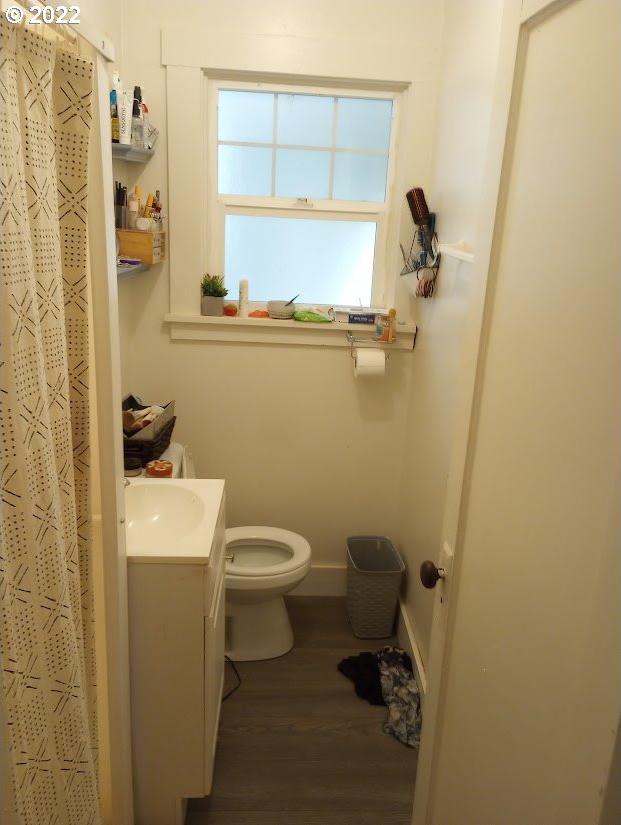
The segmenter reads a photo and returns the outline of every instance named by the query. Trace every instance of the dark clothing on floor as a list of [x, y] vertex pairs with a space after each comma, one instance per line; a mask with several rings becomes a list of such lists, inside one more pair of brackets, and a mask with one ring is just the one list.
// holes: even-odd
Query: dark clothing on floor
[[373, 705], [386, 705], [382, 693], [377, 655], [370, 652], [364, 652], [357, 655], [348, 657], [340, 662], [337, 667], [341, 673], [354, 682], [355, 691], [358, 696]]
[[358, 696], [372, 705], [388, 705], [388, 717], [382, 729], [410, 747], [418, 747], [422, 720], [418, 687], [412, 671], [411, 659], [402, 649], [386, 647], [375, 653], [365, 652], [342, 660], [337, 666], [340, 672], [354, 682], [355, 691]]

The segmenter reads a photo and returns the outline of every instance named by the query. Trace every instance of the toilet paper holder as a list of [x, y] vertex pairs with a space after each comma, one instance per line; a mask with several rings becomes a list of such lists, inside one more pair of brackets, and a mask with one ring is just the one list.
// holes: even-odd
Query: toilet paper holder
[[[355, 360], [354, 350], [354, 346], [359, 345], [366, 346], [373, 345], [373, 348], [384, 349], [380, 342], [373, 341], [372, 339], [366, 338], [355, 338], [350, 332], [346, 332], [346, 338], [350, 347], [350, 357]], [[387, 361], [390, 359], [390, 353], [386, 352], [385, 356]]]

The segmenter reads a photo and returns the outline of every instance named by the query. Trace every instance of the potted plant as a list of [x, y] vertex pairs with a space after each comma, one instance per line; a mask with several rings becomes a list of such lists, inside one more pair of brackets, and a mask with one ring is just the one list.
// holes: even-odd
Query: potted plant
[[205, 316], [223, 316], [224, 298], [229, 293], [224, 285], [223, 276], [205, 274], [202, 279], [201, 284], [201, 314]]

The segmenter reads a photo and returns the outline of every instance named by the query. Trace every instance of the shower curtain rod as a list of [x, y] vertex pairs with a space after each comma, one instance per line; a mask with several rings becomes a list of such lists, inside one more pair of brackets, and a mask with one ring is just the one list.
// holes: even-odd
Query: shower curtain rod
[[[53, 32], [74, 43], [79, 36], [87, 42], [108, 62], [115, 62], [115, 56], [114, 45], [108, 37], [92, 29], [89, 23], [80, 20], [79, 24], [72, 26], [65, 24], [41, 24], [47, 27], [52, 27]], [[0, 0], [1, 7], [3, 16], [9, 7], [20, 6], [28, 16], [32, 16], [31, 10], [35, 7], [42, 8], [46, 6], [38, 0]]]

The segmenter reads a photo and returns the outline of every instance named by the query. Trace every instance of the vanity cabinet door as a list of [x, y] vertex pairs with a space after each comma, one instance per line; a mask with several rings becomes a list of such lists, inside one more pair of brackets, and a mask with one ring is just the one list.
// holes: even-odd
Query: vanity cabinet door
[[215, 588], [212, 609], [209, 616], [205, 617], [205, 796], [211, 792], [215, 754], [220, 714], [224, 675], [225, 629], [224, 560], [222, 560], [220, 576]]
[[205, 616], [211, 616], [217, 595], [217, 588], [220, 583], [220, 578], [223, 573], [224, 569], [226, 546], [225, 509], [226, 504], [224, 495], [223, 495], [215, 528], [210, 552], [205, 593]]
[[128, 569], [132, 731], [135, 825], [174, 825], [182, 820], [176, 815], [181, 798], [203, 797], [205, 776], [204, 721], [204, 615], [205, 565], [184, 564], [130, 563]]

